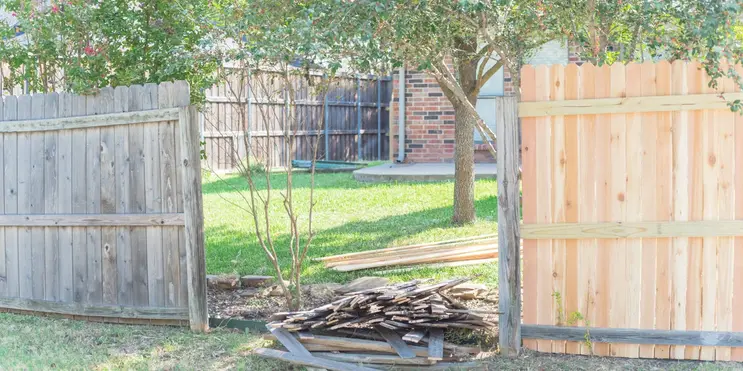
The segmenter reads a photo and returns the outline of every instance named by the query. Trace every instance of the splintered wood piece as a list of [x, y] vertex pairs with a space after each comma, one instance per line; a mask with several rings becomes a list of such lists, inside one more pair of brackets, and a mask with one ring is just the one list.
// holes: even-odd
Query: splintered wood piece
[[274, 349], [258, 348], [253, 352], [256, 354], [263, 357], [275, 359], [301, 365], [321, 368], [336, 371], [374, 371], [374, 369], [370, 368], [342, 362], [315, 357], [311, 354], [308, 356], [279, 351]]
[[425, 336], [426, 332], [424, 331], [417, 330], [413, 330], [404, 335], [402, 338], [405, 341], [416, 343], [420, 342], [423, 337]]
[[269, 328], [269, 330], [286, 349], [292, 353], [300, 356], [304, 356], [311, 357], [310, 352], [306, 350], [298, 340], [285, 329], [273, 328]]
[[443, 329], [434, 328], [430, 330], [429, 342], [428, 347], [428, 359], [435, 360], [443, 360], [443, 353], [444, 333]]
[[391, 330], [396, 330], [399, 328], [395, 326], [384, 321], [385, 322], [382, 322], [378, 323], [378, 325]]
[[376, 329], [401, 358], [406, 359], [411, 358], [415, 358], [415, 354], [402, 339], [397, 333], [387, 328], [383, 327], [377, 327]]

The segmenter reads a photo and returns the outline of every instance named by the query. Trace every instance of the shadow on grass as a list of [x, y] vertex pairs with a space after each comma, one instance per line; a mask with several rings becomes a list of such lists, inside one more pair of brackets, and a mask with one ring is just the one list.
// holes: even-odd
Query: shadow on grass
[[[363, 275], [364, 271], [344, 273], [329, 270], [324, 268], [321, 263], [312, 261], [311, 258], [359, 251], [378, 249], [388, 247], [397, 240], [404, 240], [424, 232], [423, 241], [432, 241], [455, 238], [462, 236], [496, 233], [481, 225], [460, 227], [451, 224], [452, 206], [446, 206], [372, 220], [352, 221], [337, 227], [318, 230], [311, 247], [304, 271], [304, 282], [341, 282]], [[241, 274], [274, 274], [253, 232], [229, 225], [221, 225], [206, 227], [207, 244], [207, 267], [209, 272], [233, 272]], [[497, 196], [478, 199], [475, 204], [478, 215], [486, 219], [497, 220]], [[291, 258], [288, 247], [290, 237], [287, 233], [272, 236], [280, 262], [288, 262]], [[288, 270], [288, 265], [283, 268]]]

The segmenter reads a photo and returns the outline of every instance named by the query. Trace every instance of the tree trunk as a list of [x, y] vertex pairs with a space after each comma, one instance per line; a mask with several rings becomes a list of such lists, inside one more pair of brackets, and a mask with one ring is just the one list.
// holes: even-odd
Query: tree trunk
[[[454, 106], [455, 112], [455, 180], [453, 214], [453, 223], [458, 224], [473, 223], [476, 218], [474, 200], [475, 175], [474, 166], [474, 134], [476, 117], [472, 117], [458, 100], [450, 98]], [[465, 58], [455, 56], [455, 63], [457, 70], [459, 83], [471, 104], [476, 107], [477, 99], [477, 74], [478, 60]], [[473, 56], [478, 48], [476, 38], [458, 39], [457, 49], [464, 51], [463, 56]]]
[[463, 108], [455, 106], [455, 184], [454, 188], [453, 221], [456, 224], [462, 224], [475, 222], [476, 217], [474, 203], [475, 199], [474, 192], [475, 177], [474, 164], [474, 125], [473, 118], [465, 112]]

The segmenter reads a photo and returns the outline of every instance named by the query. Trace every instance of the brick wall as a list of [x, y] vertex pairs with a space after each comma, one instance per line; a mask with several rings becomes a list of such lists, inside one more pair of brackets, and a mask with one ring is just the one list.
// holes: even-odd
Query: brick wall
[[[406, 129], [405, 148], [406, 162], [445, 162], [452, 161], [454, 154], [454, 111], [451, 104], [440, 88], [435, 79], [424, 72], [407, 71], [405, 76], [406, 92], [406, 101], [405, 124]], [[395, 73], [393, 79], [393, 96], [391, 128], [392, 140], [391, 147], [394, 159], [398, 157], [398, 128], [399, 106], [398, 102], [399, 92], [399, 73]]]
[[[406, 162], [452, 162], [454, 155], [454, 109], [439, 87], [435, 79], [424, 72], [406, 71], [406, 111], [405, 115], [406, 129], [405, 148]], [[529, 60], [530, 64], [566, 64], [570, 62], [582, 64], [573, 45], [569, 45], [564, 41], [554, 41], [546, 44]], [[392, 114], [390, 127], [392, 159], [396, 159], [398, 154], [398, 126], [399, 108], [398, 99], [399, 75], [396, 71], [393, 75], [393, 93]], [[487, 144], [476, 144], [474, 148], [476, 162], [494, 162], [492, 156], [487, 149]], [[504, 68], [504, 95], [515, 95], [510, 72]]]

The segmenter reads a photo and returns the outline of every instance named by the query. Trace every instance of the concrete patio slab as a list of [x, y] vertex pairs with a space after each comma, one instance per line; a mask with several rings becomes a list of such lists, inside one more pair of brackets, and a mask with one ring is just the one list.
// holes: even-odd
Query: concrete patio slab
[[[354, 177], [357, 181], [364, 182], [412, 181], [437, 181], [454, 179], [454, 163], [427, 163], [399, 164], [389, 163], [376, 166], [369, 167], [357, 170], [353, 172]], [[475, 173], [476, 179], [489, 178], [496, 178], [496, 164], [492, 163], [479, 163], [475, 165]]]

